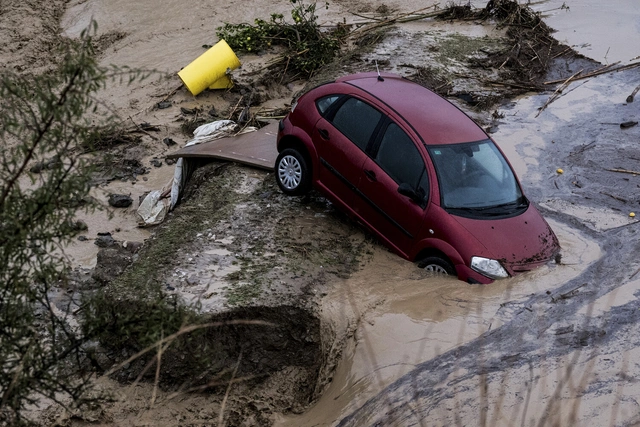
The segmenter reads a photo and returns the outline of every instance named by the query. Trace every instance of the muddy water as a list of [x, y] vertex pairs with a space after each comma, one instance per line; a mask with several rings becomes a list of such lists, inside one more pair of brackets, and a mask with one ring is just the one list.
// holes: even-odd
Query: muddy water
[[[96, 255], [100, 249], [93, 243], [97, 233], [110, 232], [115, 240], [123, 242], [128, 241], [142, 242], [150, 236], [150, 230], [143, 228], [139, 228], [136, 213], [139, 203], [138, 197], [148, 191], [161, 189], [168, 184], [173, 176], [174, 171], [172, 167], [151, 168], [149, 173], [139, 177], [134, 181], [114, 181], [104, 186], [92, 188], [90, 195], [99, 202], [101, 209], [89, 213], [79, 212], [76, 218], [85, 222], [89, 229], [81, 234], [89, 239], [85, 241], [75, 240], [65, 249], [65, 253], [69, 258], [74, 266], [85, 268], [94, 268], [96, 261]], [[111, 208], [107, 202], [110, 194], [129, 194], [135, 202], [128, 208]]]
[[[376, 253], [375, 261], [342, 285], [337, 298], [349, 302], [349, 309], [361, 314], [361, 321], [355, 337], [324, 396], [305, 415], [280, 418], [278, 426], [332, 425], [376, 395], [382, 406], [375, 408], [382, 414], [394, 406], [384, 407], [385, 396], [378, 394], [392, 382], [413, 370], [417, 365], [498, 327], [524, 308], [516, 306], [518, 299], [532, 294], [550, 291], [576, 277], [602, 254], [596, 243], [564, 224], [550, 222], [563, 246], [564, 265], [545, 268], [485, 287], [466, 286], [453, 279], [441, 278], [422, 279], [416, 276], [414, 267], [387, 253]], [[615, 374], [637, 356], [638, 350], [629, 349], [611, 358], [600, 356], [604, 364], [595, 369], [594, 352], [572, 352], [543, 367], [505, 372], [488, 391], [487, 402], [494, 402], [487, 415], [488, 425], [511, 425], [542, 419], [542, 413], [563, 425], [575, 424], [576, 419], [595, 419], [597, 425], [614, 425], [616, 419], [627, 419], [637, 411], [637, 403], [621, 400], [622, 389], [607, 397], [592, 394], [582, 400], [579, 392], [600, 375]], [[554, 179], [558, 165], [539, 164], [539, 152], [546, 144], [545, 135], [560, 127], [569, 125], [577, 114], [585, 114], [602, 105], [605, 98], [624, 99], [628, 93], [627, 85], [604, 91], [600, 82], [579, 85], [560, 102], [552, 106], [547, 116], [536, 120], [537, 108], [546, 100], [546, 96], [524, 97], [510, 111], [513, 122], [508, 118], [495, 136], [524, 182], [533, 183]], [[640, 34], [640, 6], [637, 2], [621, 1], [615, 7], [595, 2], [567, 2], [572, 12], [561, 9], [562, 2], [538, 2], [535, 7], [553, 19], [549, 24], [559, 30], [557, 37], [574, 46], [581, 39], [578, 50], [602, 62], [629, 61], [639, 53], [637, 44], [619, 42]], [[570, 205], [558, 200], [549, 200], [545, 207], [575, 216], [592, 229], [602, 231], [630, 223], [626, 213]], [[639, 285], [637, 280], [605, 295], [580, 313], [590, 316], [605, 313], [634, 299]], [[575, 385], [563, 390], [557, 386], [575, 364], [585, 370]], [[429, 425], [449, 425], [451, 418], [432, 417]], [[462, 425], [477, 425], [478, 419], [463, 416], [457, 420]], [[562, 397], [567, 405], [557, 407], [552, 396]], [[478, 399], [478, 392], [474, 391], [461, 398]], [[573, 12], [570, 25], [563, 25], [563, 19]], [[527, 406], [521, 403], [526, 394]]]
[[640, 56], [640, 46], [638, 42], [640, 33], [640, 3], [636, 0], [619, 0], [604, 2], [597, 0], [548, 0], [534, 3], [531, 8], [542, 13], [543, 18], [547, 24], [558, 31], [554, 36], [561, 42], [573, 47], [580, 53], [605, 64], [613, 63], [618, 61], [627, 62]]
[[546, 266], [518, 277], [496, 282], [487, 286], [471, 286], [451, 277], [425, 277], [415, 266], [384, 250], [377, 250], [373, 260], [351, 278], [336, 286], [335, 293], [327, 298], [332, 301], [345, 301], [345, 306], [332, 308], [331, 313], [333, 317], [353, 313], [360, 319], [355, 338], [335, 374], [333, 381], [318, 403], [302, 416], [282, 417], [277, 425], [296, 426], [330, 425], [377, 394], [394, 381], [411, 371], [419, 364], [480, 336], [491, 329], [499, 327], [518, 313], [511, 306], [518, 307], [518, 300], [553, 289], [576, 276], [601, 255], [598, 245], [581, 234], [559, 223], [551, 222], [563, 248], [563, 264]]

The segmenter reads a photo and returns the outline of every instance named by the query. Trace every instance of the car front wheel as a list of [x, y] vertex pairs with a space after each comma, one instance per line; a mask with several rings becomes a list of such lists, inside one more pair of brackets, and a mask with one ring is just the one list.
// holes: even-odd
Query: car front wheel
[[434, 256], [424, 258], [417, 263], [418, 267], [430, 273], [437, 274], [454, 275], [456, 274], [454, 266], [449, 262], [439, 257], [432, 257]]
[[305, 158], [299, 151], [293, 148], [289, 148], [282, 151], [279, 155], [276, 161], [276, 180], [279, 187], [285, 194], [293, 196], [304, 195], [311, 189], [311, 174]]

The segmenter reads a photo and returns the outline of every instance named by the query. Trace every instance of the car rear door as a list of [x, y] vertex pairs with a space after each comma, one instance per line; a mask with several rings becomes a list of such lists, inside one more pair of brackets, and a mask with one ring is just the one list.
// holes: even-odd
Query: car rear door
[[[381, 127], [379, 136], [370, 151], [371, 157], [364, 162], [362, 169], [363, 173], [358, 186], [359, 197], [353, 203], [355, 210], [371, 228], [377, 231], [394, 247], [406, 256], [410, 254], [413, 246], [421, 232], [427, 212], [429, 193], [429, 180], [424, 158], [412, 138], [396, 123], [388, 119]], [[399, 188], [404, 193], [400, 195]]]
[[319, 177], [319, 184], [345, 206], [349, 208], [353, 200], [363, 166], [368, 157], [366, 151], [370, 145], [383, 116], [379, 111], [360, 99], [348, 95], [333, 106], [326, 115], [317, 122], [312, 134], [313, 142], [318, 152], [320, 164]]

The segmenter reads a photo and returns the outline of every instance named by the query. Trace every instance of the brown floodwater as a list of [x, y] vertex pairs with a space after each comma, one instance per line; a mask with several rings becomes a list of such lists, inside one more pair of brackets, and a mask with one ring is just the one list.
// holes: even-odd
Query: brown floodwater
[[355, 336], [334, 376], [333, 381], [317, 404], [301, 416], [282, 417], [277, 424], [283, 426], [301, 426], [330, 425], [380, 392], [389, 384], [411, 371], [417, 365], [478, 337], [508, 320], [513, 313], [503, 314], [500, 309], [507, 303], [512, 304], [531, 295], [551, 290], [575, 277], [602, 255], [598, 245], [573, 229], [552, 221], [551, 226], [556, 232], [563, 248], [563, 265], [549, 265], [516, 277], [495, 282], [487, 286], [469, 285], [452, 277], [425, 277], [414, 265], [382, 249], [376, 251], [372, 260], [352, 277], [336, 285], [333, 294], [326, 297], [330, 301], [342, 301], [344, 305], [332, 303], [329, 312], [333, 318], [348, 317], [353, 313], [360, 319]]
[[[163, 188], [169, 183], [173, 176], [174, 168], [166, 166], [159, 168], [150, 168], [148, 174], [140, 176], [134, 181], [113, 181], [105, 185], [93, 188], [89, 194], [100, 203], [101, 209], [91, 212], [77, 212], [76, 219], [86, 222], [89, 230], [80, 233], [89, 239], [85, 241], [75, 240], [65, 249], [65, 253], [74, 266], [85, 268], [94, 268], [96, 261], [96, 256], [100, 248], [93, 243], [98, 233], [110, 232], [114, 239], [122, 242], [129, 241], [142, 242], [150, 236], [150, 230], [138, 227], [138, 220], [136, 213], [139, 203], [138, 196], [146, 192]], [[110, 194], [121, 194], [130, 195], [133, 199], [133, 204], [127, 208], [114, 208], [109, 206], [107, 202]], [[149, 159], [145, 159], [143, 163], [147, 164]]]

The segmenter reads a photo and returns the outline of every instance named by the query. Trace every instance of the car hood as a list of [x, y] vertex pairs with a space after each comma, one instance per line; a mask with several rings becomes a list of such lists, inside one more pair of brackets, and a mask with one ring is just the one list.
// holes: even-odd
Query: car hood
[[493, 219], [474, 219], [455, 216], [455, 220], [477, 239], [487, 250], [491, 258], [499, 260], [511, 275], [530, 270], [546, 262], [555, 256], [560, 248], [557, 238], [547, 223], [534, 206], [530, 204], [527, 210], [522, 214], [511, 218]]

